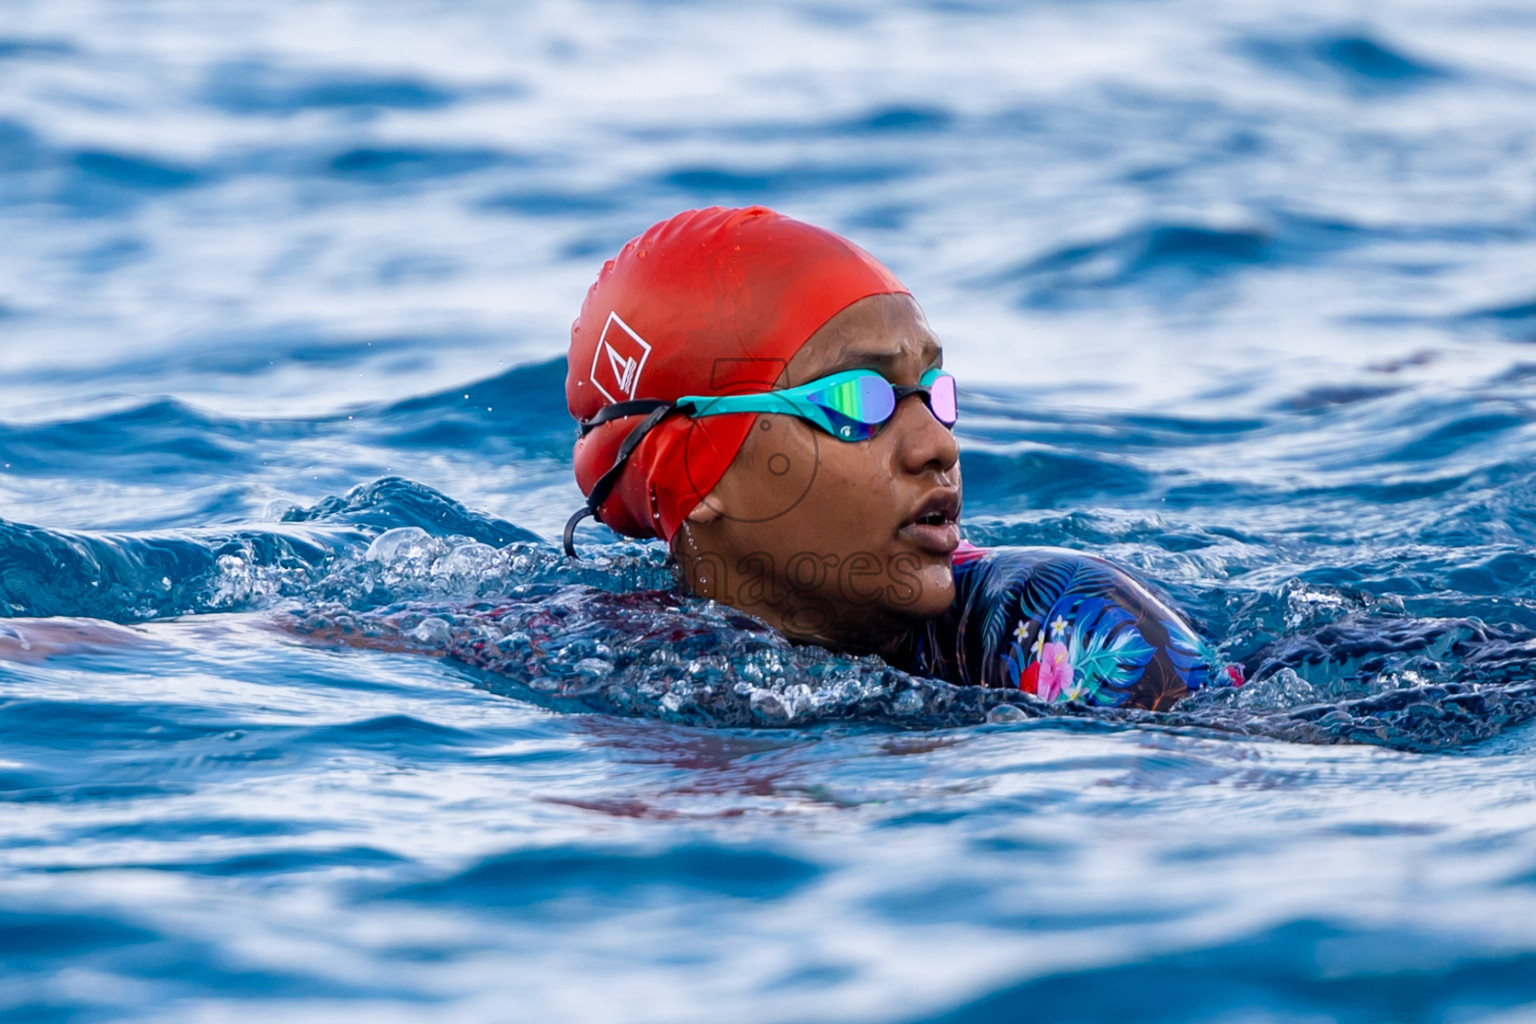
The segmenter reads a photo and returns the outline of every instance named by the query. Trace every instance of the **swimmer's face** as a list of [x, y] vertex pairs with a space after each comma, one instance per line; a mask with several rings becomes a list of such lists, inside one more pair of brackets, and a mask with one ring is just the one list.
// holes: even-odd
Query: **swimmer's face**
[[[936, 420], [919, 396], [908, 396], [874, 437], [853, 443], [838, 440], [797, 417], [762, 413], [724, 477], [674, 537], [674, 551], [693, 590], [761, 617], [793, 637], [852, 650], [877, 650], [893, 644], [908, 626], [944, 613], [955, 597], [950, 555], [958, 544], [961, 486], [957, 444], [951, 431]], [[906, 295], [879, 295], [854, 303], [819, 329], [788, 363], [781, 385], [794, 387], [847, 369], [873, 369], [895, 385], [917, 385], [925, 372], [941, 364], [942, 350], [916, 302]]]

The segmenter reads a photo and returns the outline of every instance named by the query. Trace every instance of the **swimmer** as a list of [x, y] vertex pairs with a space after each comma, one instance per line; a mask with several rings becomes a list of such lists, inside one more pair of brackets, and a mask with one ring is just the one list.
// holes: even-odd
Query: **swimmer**
[[665, 541], [689, 590], [758, 617], [796, 641], [854, 653], [876, 653], [897, 667], [962, 685], [1013, 686], [1044, 700], [1161, 709], [1205, 685], [1242, 681], [1237, 667], [1218, 670], [1205, 644], [1185, 619], [1126, 571], [1088, 554], [1053, 548], [974, 548], [961, 541], [961, 457], [953, 429], [961, 413], [955, 379], [943, 369], [943, 348], [908, 289], [872, 256], [840, 236], [760, 207], [687, 211], [650, 228], [604, 265], [572, 327], [565, 396], [580, 431], [573, 458], [577, 481], [588, 501], [565, 527], [566, 552], [574, 556], [574, 528], [588, 515], [623, 535]]

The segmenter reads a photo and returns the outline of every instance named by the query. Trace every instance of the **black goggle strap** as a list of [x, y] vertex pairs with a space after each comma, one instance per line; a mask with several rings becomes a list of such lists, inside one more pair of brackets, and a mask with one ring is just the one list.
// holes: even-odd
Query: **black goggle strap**
[[649, 413], [672, 404], [666, 401], [657, 399], [642, 399], [615, 403], [605, 406], [590, 418], [579, 422], [580, 436], [584, 436], [602, 424], [613, 420]]
[[616, 455], [613, 465], [595, 482], [584, 507], [578, 510], [568, 519], [563, 532], [564, 551], [568, 557], [579, 558], [574, 547], [574, 530], [581, 520], [589, 516], [601, 522], [598, 511], [616, 485], [629, 459], [648, 433], [669, 416], [686, 410], [676, 403], [660, 400], [650, 399], [617, 403], [604, 407], [590, 419], [581, 422], [580, 430], [582, 437], [600, 424], [648, 412], [646, 418], [636, 425], [625, 438]]

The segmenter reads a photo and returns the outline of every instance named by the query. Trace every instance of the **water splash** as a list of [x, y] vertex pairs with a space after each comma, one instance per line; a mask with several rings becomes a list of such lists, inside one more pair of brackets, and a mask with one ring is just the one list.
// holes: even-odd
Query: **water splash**
[[286, 627], [318, 643], [412, 652], [460, 663], [484, 689], [562, 711], [592, 711], [710, 727], [799, 727], [845, 722], [912, 730], [1066, 717], [1113, 727], [1193, 728], [1308, 743], [1364, 742], [1415, 750], [1455, 748], [1480, 741], [1536, 717], [1535, 632], [1475, 619], [1410, 615], [1399, 599], [1291, 580], [1241, 596], [1195, 589], [1196, 605], [1219, 608], [1219, 653], [1246, 663], [1253, 679], [1246, 687], [1203, 690], [1168, 714], [1046, 703], [1018, 691], [958, 687], [898, 670], [875, 657], [859, 657], [796, 644], [749, 615], [684, 593], [662, 547], [635, 543], [599, 546], [576, 561], [510, 523], [473, 511], [420, 484], [388, 477], [306, 509], [290, 509], [277, 524], [213, 534], [184, 532], [166, 536], [87, 535], [0, 522], [0, 606], [13, 616], [88, 616], [122, 623], [204, 612], [272, 610]]

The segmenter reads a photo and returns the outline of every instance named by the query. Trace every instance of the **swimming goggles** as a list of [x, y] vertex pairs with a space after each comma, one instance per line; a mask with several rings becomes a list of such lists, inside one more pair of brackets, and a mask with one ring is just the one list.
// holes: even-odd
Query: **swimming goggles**
[[647, 417], [631, 431], [619, 448], [614, 464], [595, 482], [585, 507], [577, 511], [566, 524], [564, 538], [566, 554], [574, 558], [574, 527], [586, 516], [597, 518], [597, 512], [616, 484], [626, 463], [648, 432], [673, 414], [700, 417], [738, 413], [774, 413], [799, 417], [842, 441], [854, 442], [872, 439], [895, 413], [900, 401], [912, 395], [920, 395], [937, 421], [952, 429], [958, 415], [955, 377], [936, 367], [923, 374], [917, 386], [894, 385], [873, 369], [859, 369], [839, 372], [797, 387], [760, 393], [713, 396], [684, 396], [673, 401], [643, 399], [610, 404], [579, 425], [583, 436], [605, 422], [643, 414]]
[[871, 439], [894, 414], [899, 402], [911, 394], [921, 394], [936, 420], [951, 428], [957, 419], [956, 385], [953, 376], [937, 368], [926, 372], [917, 386], [897, 386], [873, 370], [853, 370], [837, 373], [795, 388], [752, 394], [717, 396], [685, 396], [675, 401], [678, 411], [693, 417], [752, 412], [785, 414], [804, 419], [840, 440], [852, 442]]

